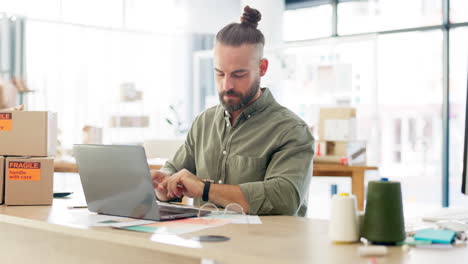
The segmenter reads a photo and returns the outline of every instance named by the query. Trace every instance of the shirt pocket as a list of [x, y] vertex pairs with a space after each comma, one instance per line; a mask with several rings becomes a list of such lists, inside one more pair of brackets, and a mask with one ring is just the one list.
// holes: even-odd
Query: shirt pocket
[[237, 155], [229, 157], [228, 166], [228, 176], [230, 184], [239, 184], [248, 182], [263, 181], [265, 177], [265, 174], [267, 166], [267, 158], [249, 157]]

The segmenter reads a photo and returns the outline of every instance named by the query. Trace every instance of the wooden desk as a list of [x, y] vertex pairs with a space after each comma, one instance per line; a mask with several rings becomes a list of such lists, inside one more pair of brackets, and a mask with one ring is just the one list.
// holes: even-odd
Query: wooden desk
[[[110, 263], [114, 264], [127, 263], [201, 263], [202, 259], [211, 259], [223, 264], [238, 263], [353, 263], [428, 263], [465, 263], [468, 258], [468, 247], [464, 247], [444, 250], [413, 249], [408, 253], [403, 252], [400, 247], [389, 247], [389, 255], [372, 260], [368, 258], [362, 258], [357, 255], [358, 244], [339, 245], [330, 242], [327, 235], [328, 221], [286, 216], [270, 216], [262, 217], [263, 225], [228, 225], [179, 236], [157, 235], [104, 228], [79, 228], [57, 224], [71, 216], [66, 206], [67, 200], [55, 199], [53, 206], [0, 206], [0, 243], [2, 263], [79, 263]], [[216, 243], [202, 243], [191, 240], [194, 235], [224, 235], [230, 237], [231, 241]]]
[[358, 210], [364, 210], [365, 190], [365, 170], [378, 170], [378, 167], [368, 166], [347, 166], [335, 164], [314, 163], [313, 176], [324, 176], [347, 177], [351, 177], [351, 183], [352, 193], [356, 195], [358, 207]]

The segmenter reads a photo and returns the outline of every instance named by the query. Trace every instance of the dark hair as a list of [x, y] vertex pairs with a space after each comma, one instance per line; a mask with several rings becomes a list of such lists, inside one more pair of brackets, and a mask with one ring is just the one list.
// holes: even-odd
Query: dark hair
[[258, 10], [251, 8], [248, 5], [244, 7], [244, 12], [241, 18], [241, 23], [232, 23], [226, 26], [217, 33], [216, 37], [216, 41], [226, 45], [233, 46], [240, 46], [243, 44], [260, 44], [265, 45], [265, 40], [263, 35], [261, 31], [257, 29], [258, 23], [261, 19], [261, 14]]

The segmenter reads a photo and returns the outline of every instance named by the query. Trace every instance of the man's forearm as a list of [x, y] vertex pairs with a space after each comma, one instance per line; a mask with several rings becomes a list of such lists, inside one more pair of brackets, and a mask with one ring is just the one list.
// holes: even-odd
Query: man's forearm
[[244, 213], [248, 213], [250, 208], [247, 200], [238, 185], [218, 184], [211, 184], [209, 194], [209, 200], [215, 204], [224, 207], [231, 203], [236, 203], [240, 205], [243, 209]]

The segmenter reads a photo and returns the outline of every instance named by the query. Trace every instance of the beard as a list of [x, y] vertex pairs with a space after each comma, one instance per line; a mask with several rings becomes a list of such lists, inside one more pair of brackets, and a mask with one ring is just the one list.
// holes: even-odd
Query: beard
[[[233, 90], [219, 92], [219, 99], [224, 108], [229, 112], [234, 112], [239, 110], [243, 108], [249, 104], [253, 99], [257, 93], [260, 88], [260, 79], [256, 79], [252, 84], [245, 95], [241, 93], [237, 92]], [[231, 99], [224, 100], [224, 95], [229, 95], [238, 97], [240, 102], [236, 103]]]

